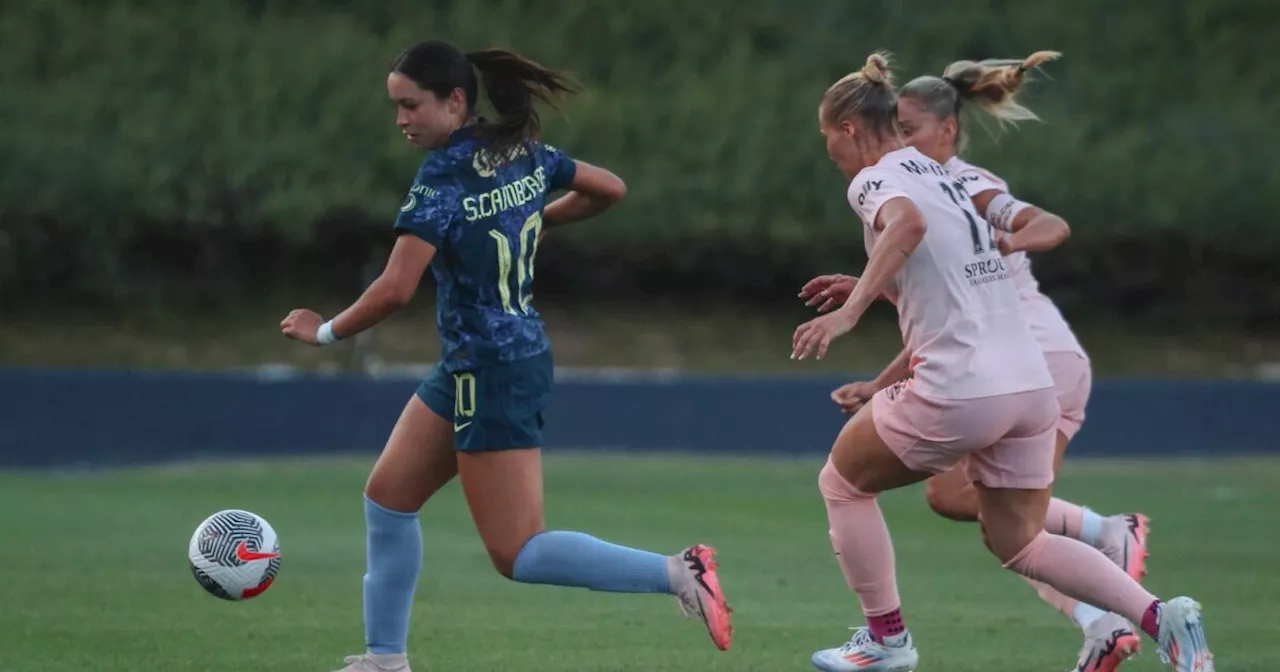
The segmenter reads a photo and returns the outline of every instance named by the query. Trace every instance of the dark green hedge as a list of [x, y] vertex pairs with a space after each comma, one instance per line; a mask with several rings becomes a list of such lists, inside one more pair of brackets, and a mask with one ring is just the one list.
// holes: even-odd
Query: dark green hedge
[[391, 221], [420, 157], [398, 137], [383, 85], [387, 64], [402, 46], [423, 37], [443, 36], [467, 47], [510, 46], [553, 66], [574, 69], [590, 88], [547, 128], [548, 138], [581, 158], [609, 166], [629, 181], [630, 197], [617, 211], [558, 236], [539, 258], [543, 290], [683, 295], [690, 284], [722, 296], [760, 297], [778, 276], [792, 282], [814, 272], [858, 268], [863, 259], [859, 229], [816, 128], [815, 104], [825, 86], [880, 47], [894, 52], [902, 80], [962, 57], [1019, 57], [1041, 48], [1065, 52], [1026, 98], [1046, 121], [1005, 132], [996, 140], [975, 123], [970, 158], [1006, 176], [1021, 196], [1067, 216], [1076, 233], [1066, 248], [1036, 260], [1044, 282], [1071, 312], [1122, 312], [1258, 325], [1280, 312], [1280, 281], [1272, 268], [1280, 250], [1280, 172], [1273, 167], [1280, 153], [1280, 70], [1258, 55], [1280, 35], [1267, 0], [1188, 0], [1179, 3], [916, 1], [743, 0], [732, 4], [678, 0], [545, 2], [536, 0], [234, 2], [228, 0], [185, 3], [15, 0], [0, 7], [0, 291], [5, 301], [115, 302], [235, 301], [271, 282], [355, 282], [358, 268], [384, 251]]

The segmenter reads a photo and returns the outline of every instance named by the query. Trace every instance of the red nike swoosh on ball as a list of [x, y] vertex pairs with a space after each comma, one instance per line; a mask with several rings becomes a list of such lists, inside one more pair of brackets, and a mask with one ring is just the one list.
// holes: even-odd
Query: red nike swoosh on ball
[[280, 553], [263, 552], [251, 551], [248, 547], [246, 541], [241, 541], [236, 548], [236, 555], [239, 560], [243, 562], [250, 562], [258, 560], [273, 559], [279, 557]]

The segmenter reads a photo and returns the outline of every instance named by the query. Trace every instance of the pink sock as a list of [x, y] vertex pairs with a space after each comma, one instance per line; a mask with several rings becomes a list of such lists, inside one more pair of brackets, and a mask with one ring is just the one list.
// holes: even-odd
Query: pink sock
[[1077, 505], [1054, 497], [1050, 501], [1045, 519], [1045, 529], [1053, 534], [1069, 537], [1073, 539], [1081, 539], [1084, 522], [1084, 509]]
[[1159, 637], [1159, 623], [1161, 611], [1161, 606], [1159, 601], [1154, 601], [1149, 606], [1142, 618], [1140, 625], [1142, 630], [1158, 641]]
[[1134, 623], [1142, 623], [1147, 612], [1156, 598], [1097, 550], [1075, 539], [1041, 532], [1029, 544], [1004, 566], [1024, 576], [1041, 581], [1068, 596], [1122, 616]]
[[901, 616], [901, 604], [896, 582], [893, 548], [888, 529], [875, 497], [859, 491], [837, 472], [829, 459], [820, 475], [819, 483], [827, 508], [832, 545], [847, 583], [859, 596], [872, 633], [882, 639], [905, 631], [905, 624]]
[[887, 614], [867, 617], [868, 626], [874, 638], [882, 643], [887, 638], [896, 636], [906, 631], [905, 622], [901, 613], [901, 609], [896, 609]]
[[1053, 588], [1041, 582], [1024, 576], [1023, 578], [1037, 591], [1041, 599], [1057, 609], [1068, 617], [1074, 620], [1076, 607], [1079, 601], [1065, 595]]

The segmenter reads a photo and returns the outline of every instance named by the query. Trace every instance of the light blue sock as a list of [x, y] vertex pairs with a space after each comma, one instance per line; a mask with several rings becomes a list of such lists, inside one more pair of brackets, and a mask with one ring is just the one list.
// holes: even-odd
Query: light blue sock
[[1098, 514], [1087, 508], [1084, 509], [1080, 541], [1096, 548], [1098, 546], [1101, 536], [1103, 524], [1103, 518]]
[[1072, 618], [1082, 630], [1086, 630], [1095, 622], [1105, 616], [1107, 612], [1105, 612], [1084, 602], [1077, 602], [1072, 614]]
[[418, 514], [392, 511], [377, 504], [365, 497], [365, 513], [367, 529], [367, 572], [364, 578], [364, 616], [368, 651], [377, 654], [406, 653], [410, 618], [414, 594], [423, 560], [423, 544]]
[[668, 558], [662, 555], [612, 544], [582, 533], [567, 531], [548, 531], [535, 536], [528, 541], [516, 558], [512, 579], [523, 583], [581, 587], [597, 591], [631, 593], [671, 593], [668, 575]]

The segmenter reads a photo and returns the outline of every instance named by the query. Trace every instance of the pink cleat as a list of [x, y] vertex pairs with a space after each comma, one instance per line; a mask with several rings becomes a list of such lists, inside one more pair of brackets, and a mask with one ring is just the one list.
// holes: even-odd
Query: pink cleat
[[703, 545], [696, 545], [669, 559], [669, 572], [672, 591], [676, 596], [683, 612], [688, 617], [698, 617], [703, 620], [716, 647], [722, 651], [730, 649], [732, 639], [731, 609], [721, 589], [717, 573], [716, 550]]
[[1142, 640], [1128, 621], [1116, 614], [1107, 614], [1090, 625], [1086, 630], [1085, 642], [1073, 672], [1114, 672], [1125, 661], [1139, 653]]
[[1103, 519], [1102, 533], [1097, 548], [1135, 580], [1141, 582], [1147, 573], [1146, 561], [1149, 555], [1148, 545], [1149, 519], [1146, 515], [1134, 513], [1114, 515]]

